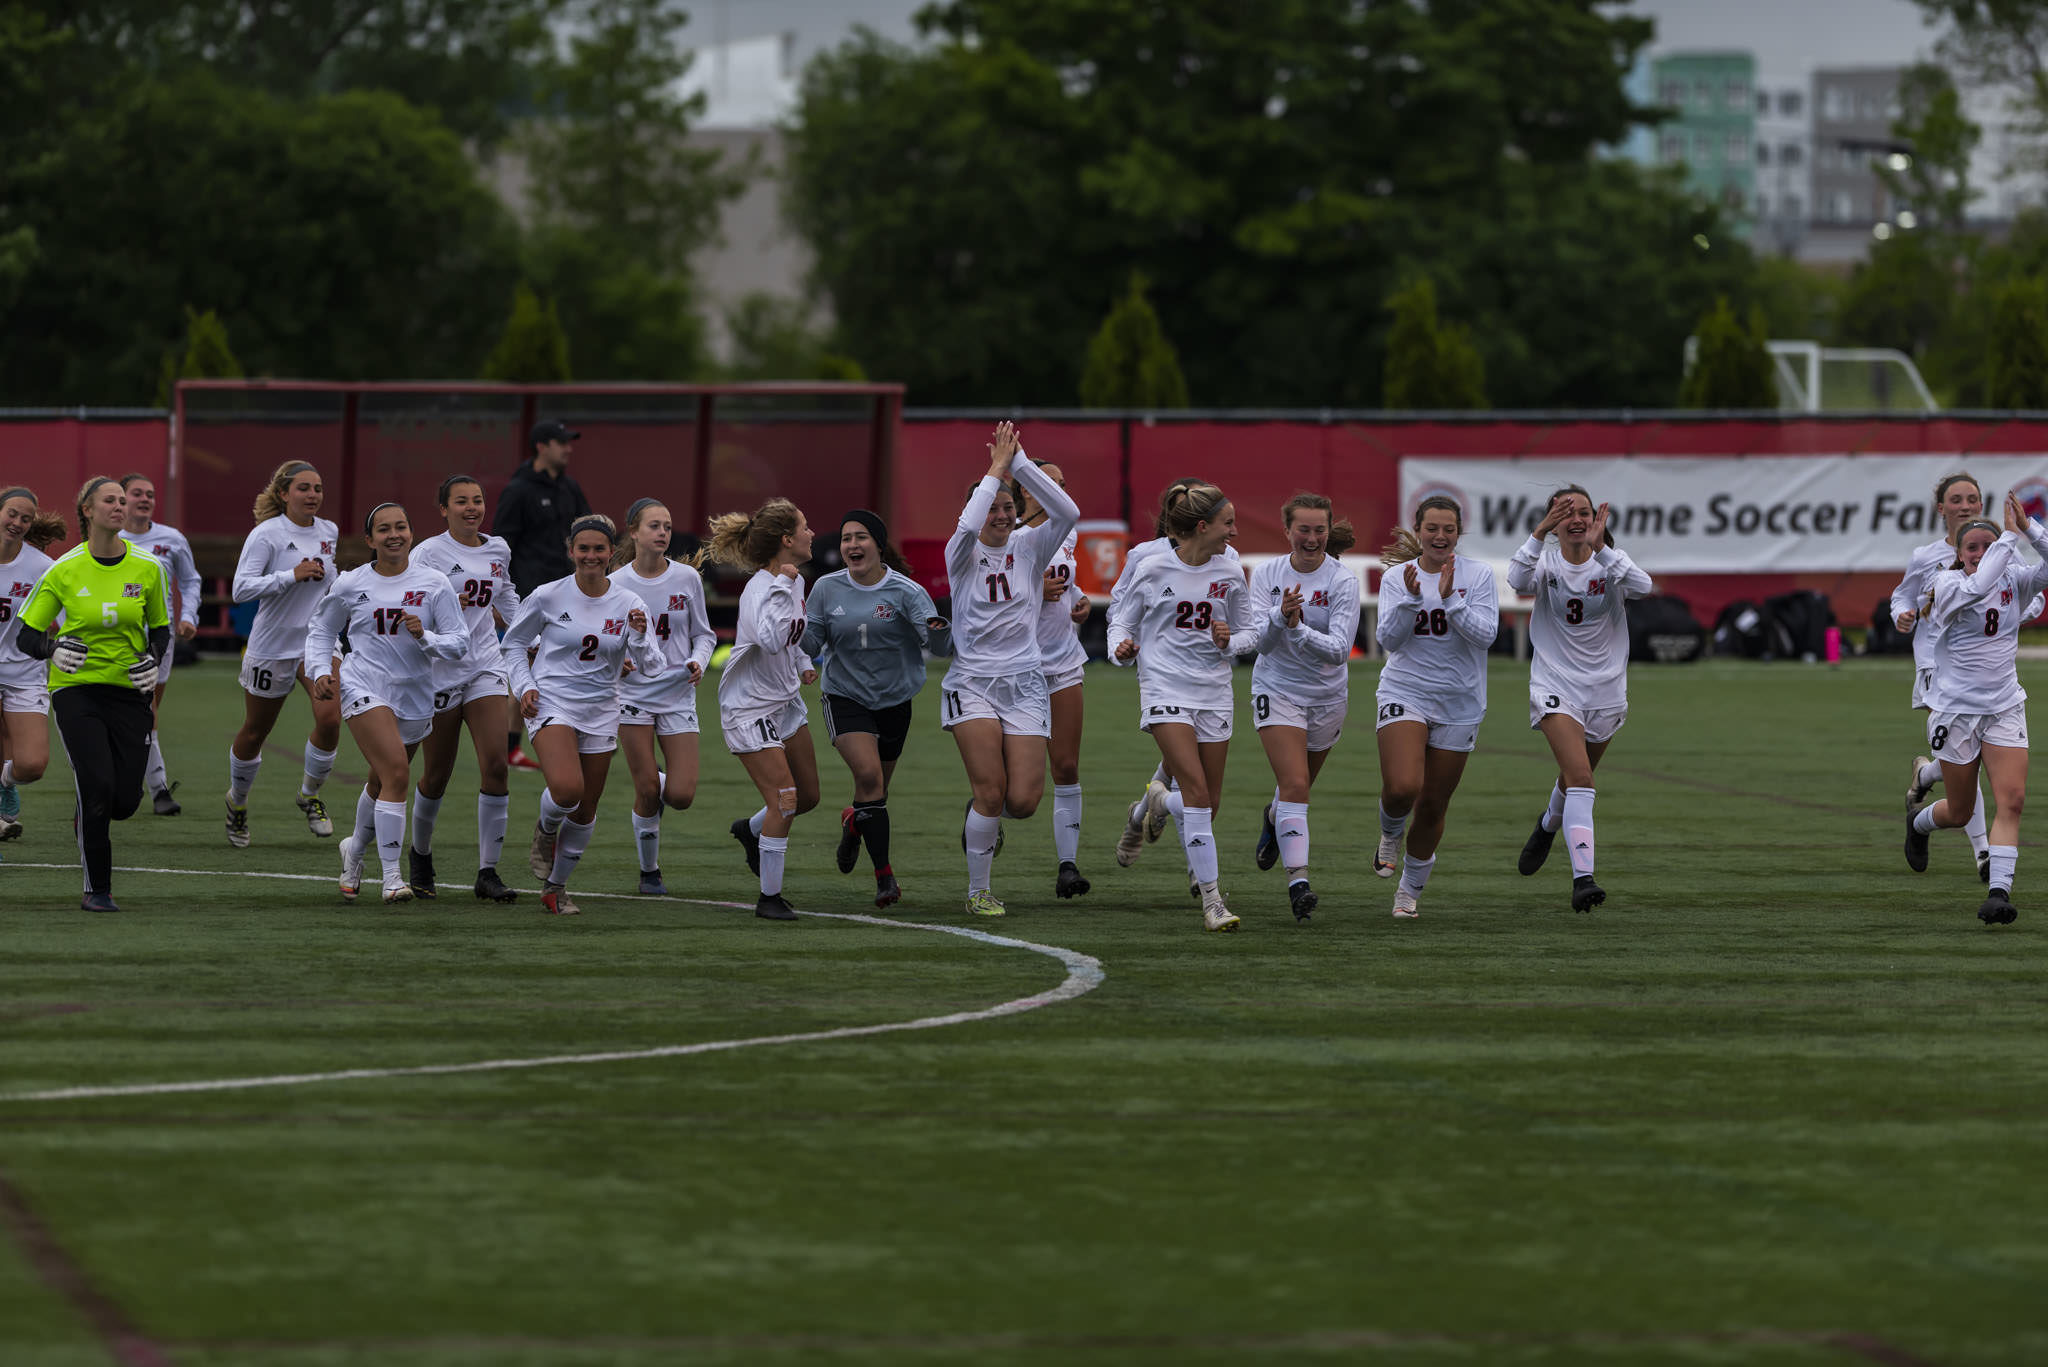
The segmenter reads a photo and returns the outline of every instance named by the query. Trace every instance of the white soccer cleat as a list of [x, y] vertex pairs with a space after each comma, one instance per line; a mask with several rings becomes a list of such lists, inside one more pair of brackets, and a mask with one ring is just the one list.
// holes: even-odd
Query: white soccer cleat
[[1379, 878], [1387, 878], [1392, 876], [1398, 867], [1400, 855], [1400, 838], [1399, 834], [1390, 836], [1383, 833], [1378, 845], [1373, 861], [1373, 871]]
[[392, 904], [413, 901], [415, 895], [409, 883], [403, 874], [395, 872], [385, 874], [382, 887], [382, 899], [385, 904]]
[[1921, 755], [1914, 758], [1907, 791], [1906, 803], [1909, 811], [1916, 809], [1921, 805], [1932, 785], [1923, 785], [1920, 777], [1923, 767], [1932, 762], [1928, 756]]
[[353, 902], [357, 899], [361, 885], [364, 853], [360, 843], [353, 834], [342, 839], [338, 847], [341, 859], [341, 871], [339, 879], [339, 890], [344, 901]]
[[1115, 852], [1116, 861], [1119, 866], [1128, 867], [1136, 862], [1142, 850], [1144, 838], [1144, 828], [1149, 796], [1149, 789], [1148, 794], [1132, 804], [1128, 810], [1126, 824], [1119, 837]]
[[529, 867], [534, 877], [545, 884], [551, 879], [558, 833], [549, 833], [537, 821], [529, 851]]
[[1156, 842], [1170, 818], [1166, 800], [1171, 790], [1164, 784], [1154, 780], [1149, 782], [1145, 799], [1147, 808], [1144, 825], [1144, 839], [1148, 843]]
[[1416, 895], [1410, 892], [1404, 887], [1398, 887], [1391, 914], [1395, 919], [1419, 919]]
[[1240, 927], [1240, 918], [1229, 909], [1220, 891], [1212, 891], [1203, 895], [1203, 907], [1205, 930], [1212, 932], [1234, 932]]
[[328, 837], [334, 834], [334, 825], [327, 813], [322, 800], [318, 796], [302, 794], [296, 798], [296, 804], [306, 819], [310, 833], [319, 837]]

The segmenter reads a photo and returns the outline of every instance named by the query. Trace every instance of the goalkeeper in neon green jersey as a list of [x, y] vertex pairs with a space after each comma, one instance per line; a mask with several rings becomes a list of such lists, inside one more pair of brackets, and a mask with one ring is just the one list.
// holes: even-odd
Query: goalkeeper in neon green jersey
[[97, 476], [83, 486], [75, 506], [82, 543], [50, 565], [20, 616], [19, 648], [31, 657], [49, 660], [51, 705], [77, 788], [78, 835], [84, 870], [83, 910], [114, 912], [110, 823], [131, 816], [139, 805], [152, 721], [151, 698], [170, 639], [169, 599], [164, 572], [156, 557], [122, 539], [127, 497], [118, 482]]

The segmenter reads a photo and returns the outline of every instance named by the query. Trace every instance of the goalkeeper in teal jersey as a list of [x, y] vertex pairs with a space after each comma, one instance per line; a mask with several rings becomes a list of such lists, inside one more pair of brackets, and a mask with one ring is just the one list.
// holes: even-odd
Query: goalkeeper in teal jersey
[[854, 775], [854, 802], [842, 810], [837, 862], [841, 873], [852, 872], [864, 841], [877, 877], [876, 906], [888, 907], [902, 895], [890, 865], [887, 787], [909, 731], [913, 700], [926, 680], [925, 652], [951, 654], [950, 628], [888, 540], [886, 524], [874, 512], [856, 509], [841, 518], [839, 546], [846, 568], [817, 578], [806, 601], [805, 655], [824, 655], [821, 688], [828, 736]]
[[80, 492], [76, 508], [82, 544], [59, 558], [48, 568], [20, 616], [19, 648], [31, 657], [48, 660], [51, 705], [76, 785], [78, 836], [84, 868], [83, 910], [113, 912], [111, 822], [131, 817], [139, 805], [153, 719], [151, 700], [170, 641], [169, 595], [163, 569], [155, 556], [122, 539], [127, 497], [117, 481], [95, 476]]

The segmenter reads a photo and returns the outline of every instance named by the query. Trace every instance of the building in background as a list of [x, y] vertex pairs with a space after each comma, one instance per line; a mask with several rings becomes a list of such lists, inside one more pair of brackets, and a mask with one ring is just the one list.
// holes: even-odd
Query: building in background
[[1747, 51], [1673, 52], [1655, 57], [1651, 64], [1655, 103], [1672, 114], [1657, 130], [1657, 163], [1684, 166], [1691, 187], [1718, 201], [1741, 232], [1748, 232], [1755, 192], [1755, 57]]
[[1760, 69], [1755, 88], [1754, 198], [1751, 206], [1754, 223], [1752, 242], [1759, 250], [1781, 255], [1797, 255], [1805, 235], [1812, 205], [1812, 133], [1809, 84], [1803, 75], [1783, 75]]

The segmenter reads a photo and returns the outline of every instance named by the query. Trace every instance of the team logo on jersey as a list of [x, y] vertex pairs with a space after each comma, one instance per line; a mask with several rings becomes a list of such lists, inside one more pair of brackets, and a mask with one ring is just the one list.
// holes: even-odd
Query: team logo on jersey
[[602, 630], [602, 634], [615, 636], [622, 634], [625, 624], [624, 619], [612, 619], [606, 618]]
[[689, 601], [689, 596], [685, 594], [670, 594], [668, 611], [683, 611], [687, 609]]
[[1312, 594], [1307, 606], [1314, 607], [1328, 607], [1330, 602], [1327, 590], [1317, 589]]
[[401, 606], [406, 607], [425, 606], [426, 591], [404, 591]]
[[1209, 584], [1206, 597], [1209, 599], [1218, 600], [1226, 599], [1231, 585], [1227, 579], [1220, 581], [1213, 581]]
[[320, 554], [324, 556], [333, 555], [335, 552], [335, 542], [330, 540], [324, 540], [320, 542]]
[[564, 622], [571, 621], [571, 616], [572, 615], [565, 611], [560, 614], [559, 621]]
[[1606, 580], [1602, 577], [1589, 580], [1586, 592], [1588, 596], [1604, 596], [1606, 589]]
[[2000, 601], [2001, 607], [2009, 606], [2013, 598], [2013, 592], [2010, 588], [2001, 590]]
[[172, 553], [172, 548], [166, 544], [160, 544], [150, 548], [157, 556], [168, 558]]
[[32, 594], [34, 586], [32, 584], [16, 581], [11, 584], [10, 596], [16, 598], [27, 598]]
[[502, 576], [505, 572], [504, 566], [500, 563], [495, 561], [490, 563], [490, 573], [494, 576]]
[[892, 620], [895, 616], [895, 611], [892, 605], [885, 603], [876, 603], [873, 615], [876, 620]]
[[129, 582], [123, 584], [123, 598], [142, 598], [144, 593], [144, 585], [137, 583]]

